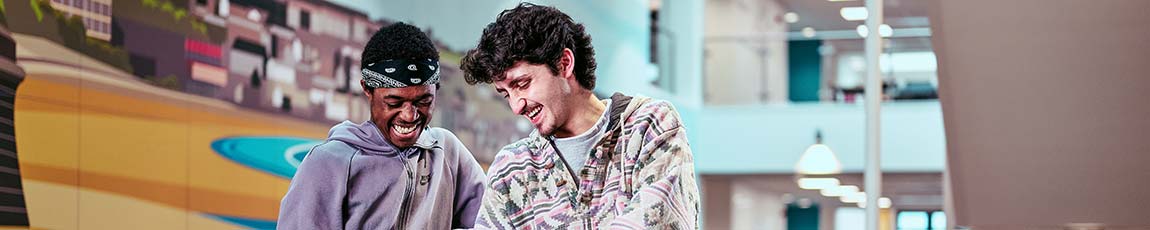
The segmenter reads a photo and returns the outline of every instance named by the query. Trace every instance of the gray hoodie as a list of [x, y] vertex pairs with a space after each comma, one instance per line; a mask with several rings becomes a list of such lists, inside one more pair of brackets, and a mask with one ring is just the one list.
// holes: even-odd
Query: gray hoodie
[[301, 163], [281, 204], [277, 229], [443, 229], [472, 227], [482, 198], [485, 174], [468, 149], [450, 131], [440, 128], [425, 129], [414, 146], [406, 149], [399, 149], [388, 143], [376, 125], [369, 121], [358, 124], [346, 121], [333, 127], [326, 142], [313, 148]]

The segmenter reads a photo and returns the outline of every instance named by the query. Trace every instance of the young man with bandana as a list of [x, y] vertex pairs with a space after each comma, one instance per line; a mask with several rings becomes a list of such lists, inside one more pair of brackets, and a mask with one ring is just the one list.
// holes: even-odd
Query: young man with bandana
[[426, 35], [414, 26], [398, 23], [383, 28], [373, 35], [363, 51], [361, 68], [363, 93], [370, 103], [370, 120], [359, 124], [345, 121], [331, 128], [327, 141], [313, 148], [301, 163], [282, 202], [277, 228], [282, 229], [432, 229], [471, 228], [474, 223], [483, 192], [483, 171], [469, 151], [453, 133], [441, 128], [428, 128], [440, 76], [438, 52]]
[[466, 54], [462, 66], [469, 84], [490, 83], [507, 100], [512, 111], [527, 118], [537, 129], [530, 136], [506, 146], [497, 155], [488, 172], [488, 182], [476, 228], [500, 229], [698, 229], [699, 195], [691, 153], [679, 115], [670, 102], [617, 93], [607, 99], [600, 100], [591, 92], [595, 85], [595, 59], [590, 37], [582, 25], [555, 8], [525, 3], [501, 13], [495, 21], [486, 27], [477, 47]]

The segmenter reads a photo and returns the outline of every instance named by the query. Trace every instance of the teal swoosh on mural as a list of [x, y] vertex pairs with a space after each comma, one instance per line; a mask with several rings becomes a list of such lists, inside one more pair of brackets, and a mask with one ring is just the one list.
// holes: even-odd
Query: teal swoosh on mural
[[215, 219], [229, 223], [242, 226], [246, 228], [263, 230], [266, 229], [272, 230], [276, 229], [277, 224], [275, 220], [267, 220], [247, 218], [231, 216], [203, 213], [202, 215]]
[[228, 159], [243, 165], [268, 173], [288, 179], [293, 177], [301, 161], [311, 148], [321, 143], [321, 140], [293, 137], [261, 136], [245, 136], [243, 137], [230, 137], [218, 139], [211, 143], [211, 147], [215, 152]]

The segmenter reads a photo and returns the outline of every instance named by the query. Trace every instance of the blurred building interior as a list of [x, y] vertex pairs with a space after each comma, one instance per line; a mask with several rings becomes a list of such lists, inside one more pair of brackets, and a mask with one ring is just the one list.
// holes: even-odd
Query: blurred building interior
[[[598, 59], [596, 95], [603, 97], [619, 91], [672, 101], [685, 121], [703, 196], [701, 227], [707, 229], [865, 230], [864, 205], [878, 205], [881, 230], [986, 229], [1148, 229], [1150, 221], [1141, 210], [1149, 206], [1150, 176], [1150, 105], [1150, 79], [1144, 66], [1150, 63], [1150, 0], [883, 0], [883, 23], [876, 32], [865, 28], [866, 0], [550, 0], [533, 2], [558, 7], [588, 27]], [[357, 76], [361, 47], [378, 27], [403, 21], [425, 29], [441, 49], [445, 76], [433, 125], [451, 129], [486, 166], [500, 147], [530, 133], [530, 124], [508, 111], [501, 97], [487, 86], [467, 86], [458, 67], [459, 55], [474, 46], [486, 24], [520, 0], [382, 0], [0, 0], [0, 115], [0, 176], [0, 225], [53, 229], [257, 229], [274, 228], [278, 202], [303, 156], [337, 121], [366, 119], [367, 111]], [[863, 200], [866, 140], [864, 94], [867, 66], [864, 37], [881, 37], [881, 200]]]

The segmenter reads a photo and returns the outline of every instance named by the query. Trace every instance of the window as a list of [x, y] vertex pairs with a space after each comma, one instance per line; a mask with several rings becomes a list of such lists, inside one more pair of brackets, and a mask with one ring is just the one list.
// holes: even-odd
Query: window
[[940, 211], [936, 211], [931, 213], [930, 224], [932, 229], [946, 229], [947, 227], [947, 218], [944, 212]]
[[858, 208], [841, 207], [836, 209], [835, 217], [835, 221], [834, 225], [836, 230], [863, 230], [866, 225], [866, 217], [864, 209]]
[[299, 24], [300, 28], [306, 29], [310, 29], [310, 13], [307, 11], [302, 11], [301, 9], [299, 17]]
[[676, 54], [675, 47], [676, 43], [674, 34], [672, 30], [666, 26], [667, 19], [665, 15], [666, 11], [662, 11], [661, 9], [668, 6], [663, 4], [671, 4], [671, 1], [663, 0], [649, 0], [649, 11], [647, 12], [651, 21], [649, 31], [649, 69], [654, 72], [656, 76], [651, 83], [655, 86], [668, 92], [674, 93], [676, 88], [674, 62], [676, 58]]
[[274, 35], [272, 35], [270, 41], [271, 39], [271, 44], [270, 48], [272, 58], [278, 58], [279, 56], [278, 54], [280, 49], [278, 36]]
[[897, 222], [896, 220], [898, 230], [925, 230], [929, 229], [928, 220], [928, 213], [921, 211], [901, 211], [897, 216]]
[[896, 217], [896, 230], [939, 230], [946, 229], [946, 217], [944, 212], [940, 211], [900, 211]]
[[650, 2], [649, 17], [651, 21], [650, 25], [650, 40], [649, 38], [650, 46], [650, 63], [659, 63], [659, 35], [659, 12], [661, 5], [662, 0], [654, 0]]

